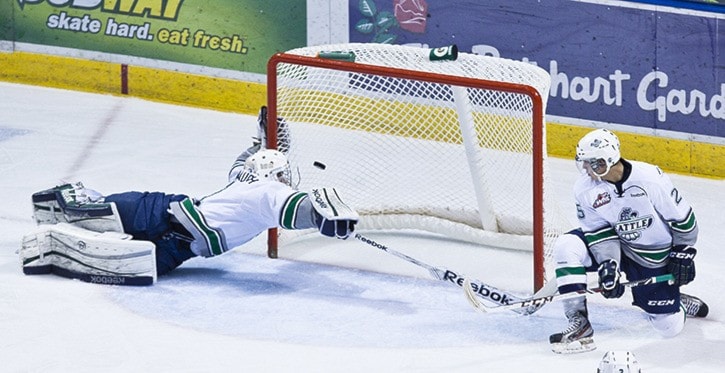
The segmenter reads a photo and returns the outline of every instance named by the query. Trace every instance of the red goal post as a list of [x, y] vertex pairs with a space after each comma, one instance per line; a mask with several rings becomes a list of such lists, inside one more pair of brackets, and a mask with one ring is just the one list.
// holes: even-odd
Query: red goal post
[[[517, 61], [460, 53], [455, 61], [430, 61], [428, 49], [406, 46], [371, 44], [342, 44], [303, 48], [273, 55], [267, 65], [268, 148], [277, 148], [276, 117], [284, 117], [290, 128], [290, 162], [303, 190], [311, 186], [332, 186], [341, 191], [343, 199], [361, 212], [361, 229], [420, 229], [490, 246], [533, 251], [533, 288], [544, 286], [552, 242], [562, 231], [561, 221], [547, 194], [545, 127], [545, 105], [551, 78], [543, 69]], [[281, 233], [274, 229], [268, 233], [268, 256], [277, 257]], [[341, 51], [355, 56], [355, 62], [317, 57], [324, 51]], [[313, 161], [331, 164], [328, 171], [311, 168]], [[384, 176], [385, 171], [405, 162], [411, 163]], [[384, 179], [384, 185], [364, 185], [372, 179]]]

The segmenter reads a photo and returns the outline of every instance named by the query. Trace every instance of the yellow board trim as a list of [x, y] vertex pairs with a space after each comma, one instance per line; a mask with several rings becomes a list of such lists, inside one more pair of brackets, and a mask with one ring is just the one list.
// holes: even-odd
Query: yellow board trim
[[[262, 84], [134, 66], [128, 66], [128, 95], [160, 102], [255, 115], [260, 106], [266, 104], [266, 86]], [[20, 52], [0, 53], [0, 80], [11, 82], [98, 93], [121, 95], [121, 64], [49, 55]], [[670, 172], [725, 179], [725, 146], [691, 141], [614, 131], [621, 139], [623, 157], [653, 163]], [[547, 146], [549, 156], [573, 159], [576, 142], [592, 128], [549, 122], [547, 126]]]
[[55, 56], [18, 52], [11, 53], [0, 53], [0, 79], [11, 82], [98, 93], [115, 93], [120, 94], [120, 66], [116, 64]]
[[[654, 164], [669, 172], [716, 178], [725, 178], [725, 146], [721, 145], [659, 137], [655, 136], [630, 133], [614, 130], [620, 140], [622, 157]], [[550, 156], [573, 159], [575, 154], [575, 148], [579, 138], [594, 129], [590, 128], [550, 122], [547, 125], [547, 151]]]
[[[153, 101], [247, 114], [256, 114], [260, 106], [266, 104], [266, 85], [262, 84], [134, 66], [128, 66], [128, 95]], [[22, 52], [0, 53], [0, 80], [19, 83], [106, 94], [121, 95], [121, 64]]]

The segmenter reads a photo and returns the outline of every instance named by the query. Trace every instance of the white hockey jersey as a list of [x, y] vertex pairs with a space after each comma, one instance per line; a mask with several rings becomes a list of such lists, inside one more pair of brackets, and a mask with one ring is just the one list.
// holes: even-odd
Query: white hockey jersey
[[594, 180], [587, 175], [582, 175], [575, 184], [574, 189], [579, 221], [588, 245], [598, 262], [608, 259], [620, 260], [620, 252], [645, 267], [656, 268], [664, 265], [671, 247], [675, 245], [694, 245], [697, 238], [698, 228], [692, 208], [667, 176], [656, 166], [641, 162], [622, 160], [625, 168], [622, 180], [617, 183]]
[[[242, 173], [239, 177], [224, 188], [195, 202], [190, 199], [172, 203], [170, 206], [173, 214], [195, 239], [189, 247], [195, 254], [207, 257], [219, 255], [247, 242], [268, 229], [278, 227], [289, 229], [313, 228], [312, 209], [302, 207], [302, 202], [307, 198], [307, 193], [297, 191], [283, 183], [259, 179], [252, 174]], [[301, 214], [310, 214], [307, 218]]]

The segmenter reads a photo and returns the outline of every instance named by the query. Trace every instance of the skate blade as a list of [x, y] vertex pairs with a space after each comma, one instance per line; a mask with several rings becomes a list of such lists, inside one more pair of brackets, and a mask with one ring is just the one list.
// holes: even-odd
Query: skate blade
[[592, 351], [596, 349], [596, 345], [595, 345], [592, 337], [587, 338], [583, 338], [579, 340], [573, 342], [567, 343], [552, 343], [551, 346], [553, 352], [559, 354], [570, 354], [587, 352]]

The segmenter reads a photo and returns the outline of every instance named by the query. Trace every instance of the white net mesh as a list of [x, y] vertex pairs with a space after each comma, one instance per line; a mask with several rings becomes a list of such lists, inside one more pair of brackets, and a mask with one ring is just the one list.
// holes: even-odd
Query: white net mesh
[[[533, 218], [537, 213], [544, 217], [545, 257], [550, 256], [548, 247], [563, 228], [555, 202], [544, 193], [548, 183], [544, 176], [543, 189], [534, 191], [534, 174], [533, 143], [543, 144], [543, 169], [546, 176], [544, 119], [534, 120], [532, 96], [510, 92], [506, 87], [470, 88], [428, 81], [437, 79], [432, 74], [475, 80], [512, 83], [534, 87], [545, 108], [550, 82], [548, 72], [519, 61], [460, 53], [456, 61], [429, 61], [428, 49], [382, 44], [345, 44], [294, 49], [286, 54], [314, 57], [324, 51], [352, 51], [359, 69], [349, 72], [285, 62], [277, 64], [276, 113], [289, 123], [291, 141], [289, 157], [293, 169], [299, 169], [299, 190], [320, 186], [337, 188], [346, 202], [358, 210], [362, 217], [358, 227], [362, 229], [421, 229], [488, 246], [532, 250]], [[533, 209], [534, 194], [544, 196], [544, 211]], [[415, 78], [400, 78], [401, 71], [425, 72]], [[534, 138], [534, 122], [541, 126], [540, 137]], [[313, 166], [315, 161], [326, 164], [325, 171]], [[279, 232], [282, 243], [290, 232]], [[392, 68], [380, 70], [369, 66]]]

